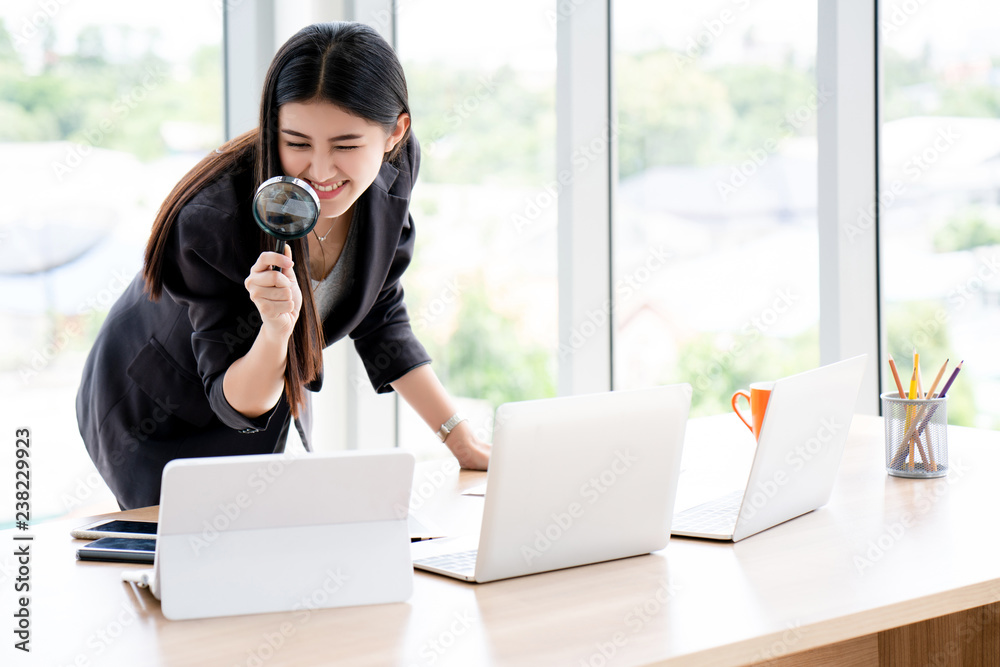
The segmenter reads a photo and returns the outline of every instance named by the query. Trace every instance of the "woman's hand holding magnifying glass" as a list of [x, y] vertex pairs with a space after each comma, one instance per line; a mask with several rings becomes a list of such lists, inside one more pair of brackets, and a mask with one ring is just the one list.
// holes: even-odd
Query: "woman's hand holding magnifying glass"
[[[251, 299], [259, 311], [262, 321], [261, 335], [265, 335], [275, 341], [286, 341], [291, 335], [298, 318], [302, 301], [302, 294], [293, 271], [293, 264], [290, 246], [285, 245], [284, 255], [268, 251], [262, 252], [253, 266], [244, 283]], [[280, 267], [278, 272], [271, 267]]]

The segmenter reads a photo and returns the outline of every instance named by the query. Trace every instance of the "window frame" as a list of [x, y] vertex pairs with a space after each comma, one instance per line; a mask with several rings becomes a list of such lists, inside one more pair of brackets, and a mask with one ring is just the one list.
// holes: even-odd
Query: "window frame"
[[[880, 309], [878, 202], [880, 68], [877, 0], [818, 0], [817, 87], [831, 98], [818, 108], [818, 204], [820, 315], [820, 358], [822, 365], [865, 352], [870, 360], [856, 405], [860, 414], [880, 414], [881, 352], [886, 347]], [[612, 287], [612, 208], [617, 180], [616, 116], [612, 60], [612, 0], [556, 4], [558, 240], [559, 316], [558, 395], [564, 395], [613, 390], [614, 294]], [[399, 447], [398, 396], [377, 396], [364, 384], [365, 373], [353, 347], [344, 341], [326, 350], [327, 390], [316, 397], [317, 413], [327, 415], [328, 431], [316, 449], [383, 448], [388, 441]], [[225, 29], [226, 132], [228, 138], [257, 122], [247, 112], [256, 108], [265, 69], [278, 44], [276, 0], [224, 1]], [[295, 14], [300, 22], [319, 20], [362, 20], [376, 27], [395, 48], [397, 3], [393, 0], [330, 0], [303, 5], [308, 11]], [[604, 142], [604, 152], [582, 169], [573, 166], [574, 155]], [[860, 211], [875, 212], [862, 235], [848, 235], [848, 229], [859, 224]], [[585, 343], [572, 347], [572, 336], [587, 333]], [[230, 39], [233, 34], [250, 35], [251, 39]]]

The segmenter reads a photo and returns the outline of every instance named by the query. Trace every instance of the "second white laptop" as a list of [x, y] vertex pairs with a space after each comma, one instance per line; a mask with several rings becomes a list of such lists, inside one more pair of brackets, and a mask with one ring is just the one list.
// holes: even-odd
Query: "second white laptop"
[[691, 395], [690, 384], [510, 403], [497, 409], [480, 536], [426, 541], [411, 545], [415, 568], [480, 583], [649, 553], [667, 546]]
[[160, 601], [164, 617], [174, 620], [405, 601], [411, 596], [413, 572], [410, 560], [407, 515], [414, 465], [413, 455], [399, 451], [292, 454], [249, 455], [178, 459], [168, 463], [163, 473], [154, 570], [127, 570], [122, 577], [149, 588]]
[[867, 354], [778, 380], [774, 384], [768, 401], [752, 466], [746, 487], [714, 500], [680, 512], [674, 518], [672, 533], [679, 536], [738, 541], [820, 507], [827, 502], [831, 494], [846, 442], [867, 361]]

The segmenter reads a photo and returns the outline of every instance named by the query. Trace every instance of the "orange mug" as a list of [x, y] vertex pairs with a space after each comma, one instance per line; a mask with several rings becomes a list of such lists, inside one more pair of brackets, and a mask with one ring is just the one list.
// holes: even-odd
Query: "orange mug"
[[[774, 382], [759, 382], [750, 384], [749, 395], [745, 390], [740, 390], [734, 393], [731, 399], [731, 404], [734, 411], [741, 420], [752, 432], [755, 439], [759, 439], [760, 431], [770, 394], [773, 387]], [[742, 396], [748, 400], [751, 412], [751, 421], [746, 419], [737, 406], [737, 399]]]

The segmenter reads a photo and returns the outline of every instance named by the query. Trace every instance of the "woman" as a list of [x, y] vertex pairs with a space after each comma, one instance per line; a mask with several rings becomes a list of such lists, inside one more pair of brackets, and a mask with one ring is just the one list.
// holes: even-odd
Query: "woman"
[[[397, 391], [441, 437], [463, 467], [486, 469], [490, 447], [475, 437], [428, 364], [430, 359], [410, 328], [400, 280], [412, 257], [415, 230], [407, 207], [419, 164], [419, 145], [411, 134], [406, 85], [401, 66], [390, 46], [371, 28], [354, 22], [310, 25], [292, 37], [277, 53], [265, 78], [259, 128], [242, 135], [204, 159], [176, 186], [158, 212], [146, 250], [144, 268], [112, 308], [88, 357], [77, 399], [78, 423], [89, 453], [124, 509], [158, 503], [162, 469], [169, 460], [186, 457], [282, 452], [291, 419], [309, 448], [310, 392], [322, 385], [322, 347], [350, 335], [377, 392]], [[306, 238], [291, 242], [283, 255], [269, 251], [276, 242], [257, 228], [249, 208], [258, 184], [278, 174], [308, 180], [321, 199], [319, 223]]]

